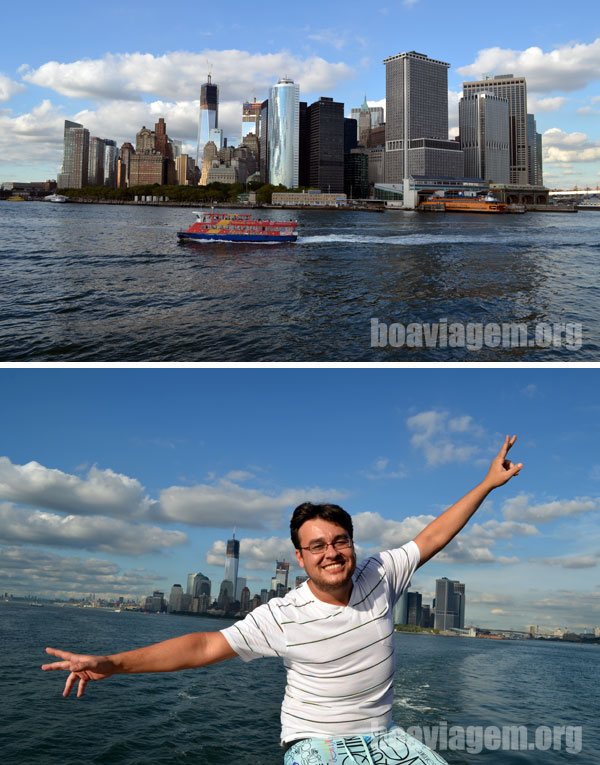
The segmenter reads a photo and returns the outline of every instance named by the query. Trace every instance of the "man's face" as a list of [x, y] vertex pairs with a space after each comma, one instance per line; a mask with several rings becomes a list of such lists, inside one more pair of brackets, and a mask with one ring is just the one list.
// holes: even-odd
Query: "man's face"
[[[299, 564], [317, 587], [324, 591], [336, 590], [348, 584], [356, 566], [356, 558], [353, 546], [338, 550], [329, 544], [324, 551], [316, 554], [307, 549], [296, 550], [296, 556]], [[300, 547], [305, 549], [312, 543], [331, 543], [338, 539], [349, 537], [348, 533], [341, 525], [318, 518], [314, 518], [303, 523], [298, 532]]]

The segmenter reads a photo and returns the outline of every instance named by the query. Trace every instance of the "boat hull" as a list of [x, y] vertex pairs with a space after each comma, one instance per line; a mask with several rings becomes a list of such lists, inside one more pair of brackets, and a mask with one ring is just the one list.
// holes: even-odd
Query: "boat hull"
[[245, 242], [258, 243], [268, 243], [295, 242], [297, 239], [297, 235], [281, 235], [237, 234], [198, 233], [196, 232], [178, 232], [177, 236], [180, 240], [203, 241]]

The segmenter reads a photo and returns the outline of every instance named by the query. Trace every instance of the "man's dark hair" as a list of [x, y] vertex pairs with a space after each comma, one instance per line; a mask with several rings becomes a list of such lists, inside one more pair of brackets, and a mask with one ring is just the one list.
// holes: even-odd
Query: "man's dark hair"
[[291, 539], [296, 549], [300, 549], [298, 532], [303, 523], [314, 518], [319, 518], [337, 524], [346, 530], [351, 538], [353, 538], [353, 526], [351, 517], [349, 513], [339, 506], [334, 504], [315, 504], [308, 502], [304, 502], [295, 509], [290, 522]]

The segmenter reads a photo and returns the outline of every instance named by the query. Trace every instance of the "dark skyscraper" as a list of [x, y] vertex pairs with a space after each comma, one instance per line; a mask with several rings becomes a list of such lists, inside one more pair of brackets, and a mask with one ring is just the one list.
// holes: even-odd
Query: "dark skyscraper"
[[227, 541], [224, 580], [231, 581], [233, 590], [232, 596], [235, 601], [237, 593], [235, 591], [237, 585], [239, 560], [240, 541], [235, 539], [235, 532], [233, 538]]
[[465, 597], [465, 587], [463, 583], [455, 580], [450, 580], [444, 577], [436, 580], [435, 619], [435, 628], [442, 630], [456, 628], [464, 629]]
[[308, 113], [308, 103], [300, 101], [299, 104], [299, 186], [307, 188], [310, 184], [310, 127]]
[[212, 83], [211, 76], [209, 73], [206, 83], [202, 85], [200, 95], [199, 125], [198, 134], [198, 141], [196, 159], [196, 166], [201, 167], [202, 163], [204, 147], [210, 139], [210, 131], [218, 127], [218, 96], [219, 98], [218, 86]]
[[311, 187], [320, 189], [323, 193], [344, 193], [344, 108], [343, 104], [327, 97], [321, 97], [319, 101], [315, 102], [308, 107], [308, 116], [310, 135], [310, 183]]
[[267, 183], [269, 182], [268, 127], [268, 121], [269, 101], [267, 99], [262, 102], [260, 115], [259, 160], [260, 178], [262, 183]]

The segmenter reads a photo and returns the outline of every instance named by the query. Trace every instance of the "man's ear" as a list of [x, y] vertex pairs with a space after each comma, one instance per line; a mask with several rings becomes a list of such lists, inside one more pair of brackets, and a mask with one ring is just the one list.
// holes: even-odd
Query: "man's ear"
[[296, 557], [298, 563], [301, 568], [304, 568], [305, 566], [301, 550], [295, 549], [295, 553]]

